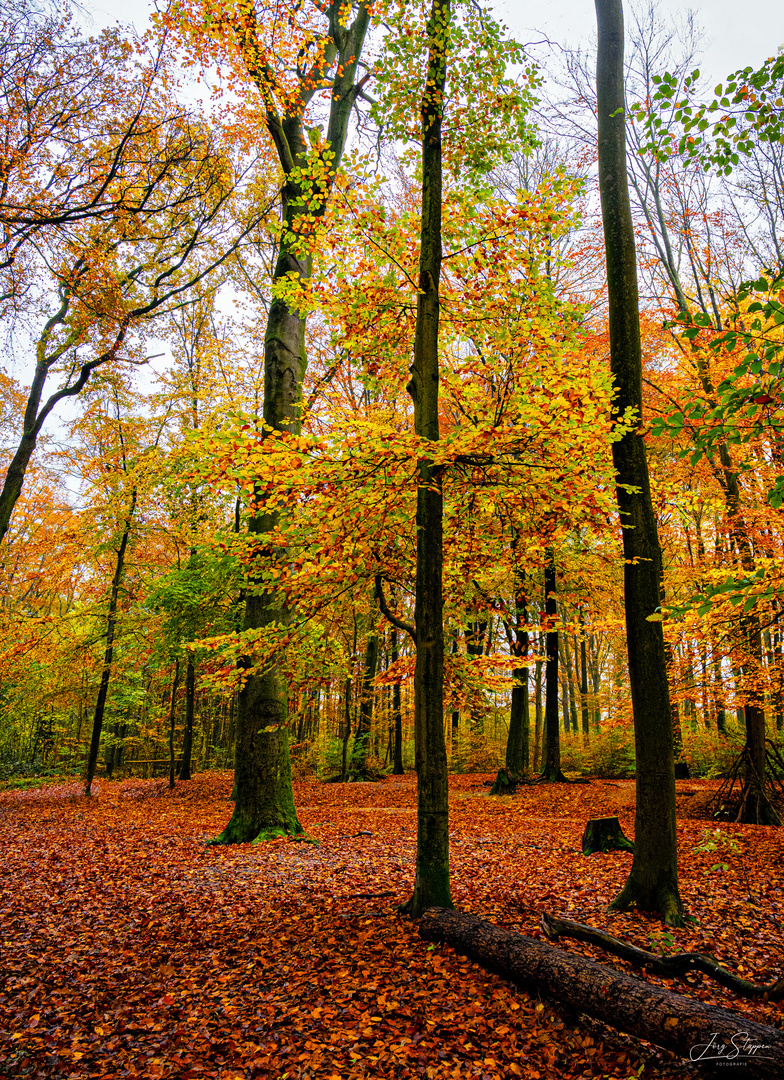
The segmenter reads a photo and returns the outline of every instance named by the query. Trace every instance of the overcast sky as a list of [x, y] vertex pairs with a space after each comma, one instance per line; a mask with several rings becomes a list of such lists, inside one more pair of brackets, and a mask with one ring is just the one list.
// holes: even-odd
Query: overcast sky
[[[734, 70], [749, 65], [757, 67], [784, 44], [784, 2], [777, 0], [661, 0], [655, 5], [660, 13], [694, 10], [705, 32], [705, 60], [702, 69], [713, 84]], [[520, 40], [533, 41], [543, 32], [554, 42], [568, 47], [589, 46], [595, 34], [595, 12], [593, 0], [538, 0], [495, 0], [496, 10]], [[146, 0], [83, 0], [99, 24], [133, 21], [140, 30], [144, 25], [152, 4]]]
[[[714, 84], [733, 71], [746, 66], [758, 67], [784, 44], [784, 2], [777, 0], [660, 0], [655, 5], [658, 13], [684, 13], [692, 9], [705, 33], [704, 62], [700, 68]], [[516, 37], [523, 41], [535, 41], [536, 31], [545, 32], [553, 42], [572, 48], [582, 45], [588, 47], [595, 41], [596, 16], [593, 0], [550, 0], [546, 3], [533, 3], [528, 0], [497, 0], [495, 6]], [[624, 11], [630, 10], [628, 0], [624, 0]]]

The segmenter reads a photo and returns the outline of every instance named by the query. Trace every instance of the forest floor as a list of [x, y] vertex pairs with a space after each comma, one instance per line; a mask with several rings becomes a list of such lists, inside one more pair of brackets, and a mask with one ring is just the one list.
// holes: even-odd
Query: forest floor
[[[412, 890], [416, 836], [415, 779], [391, 777], [377, 784], [295, 784], [301, 822], [321, 846], [283, 841], [237, 847], [206, 847], [230, 816], [230, 774], [204, 774], [170, 792], [163, 781], [98, 782], [89, 801], [74, 784], [0, 794], [0, 915], [3, 943], [0, 995], [0, 1077], [244, 1078], [546, 1078], [665, 1078], [697, 1075], [693, 1065], [528, 994], [444, 947], [421, 942], [414, 923], [395, 914]], [[654, 952], [693, 950], [710, 953], [749, 979], [765, 983], [784, 972], [784, 830], [713, 823], [698, 814], [718, 782], [678, 782], [681, 895], [695, 925], [672, 933], [652, 916], [608, 913], [607, 905], [625, 881], [632, 856], [621, 852], [583, 857], [579, 844], [587, 818], [618, 814], [626, 835], [633, 838], [634, 786], [630, 780], [529, 787], [506, 799], [490, 797], [482, 775], [450, 777], [453, 897], [456, 906], [536, 937], [543, 911], [588, 923]], [[781, 1027], [781, 1006], [745, 1000], [698, 976], [667, 986]], [[561, 945], [631, 972], [625, 964], [576, 942]]]

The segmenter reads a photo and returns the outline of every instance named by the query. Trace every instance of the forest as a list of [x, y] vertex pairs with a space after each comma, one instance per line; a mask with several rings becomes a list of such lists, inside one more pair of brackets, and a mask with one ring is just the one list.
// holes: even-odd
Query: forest
[[597, 44], [579, 52], [521, 45], [488, 6], [468, 0], [180, 0], [155, 6], [147, 29], [88, 29], [76, 3], [5, 0], [0, 9], [0, 820], [4, 970], [0, 987], [0, 1077], [119, 1077], [684, 1077], [738, 1064], [750, 1078], [784, 1075], [784, 882], [781, 817], [784, 800], [784, 53], [709, 86], [700, 73], [700, 27], [640, 4], [596, 0]]

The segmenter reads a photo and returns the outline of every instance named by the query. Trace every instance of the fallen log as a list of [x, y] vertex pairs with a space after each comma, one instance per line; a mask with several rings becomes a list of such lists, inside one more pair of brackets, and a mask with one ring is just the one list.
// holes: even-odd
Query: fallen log
[[764, 1080], [784, 1076], [784, 1031], [757, 1023], [744, 1016], [662, 988], [532, 938], [500, 928], [474, 915], [433, 907], [424, 913], [418, 930], [422, 939], [445, 943], [519, 985], [534, 988], [546, 996], [620, 1030], [670, 1050], [691, 1061], [706, 1066], [743, 1064], [745, 1078]]
[[741, 996], [778, 1002], [784, 999], [784, 977], [767, 984], [758, 984], [742, 978], [723, 966], [712, 956], [690, 952], [677, 953], [663, 956], [639, 948], [595, 928], [566, 919], [562, 919], [544, 913], [539, 924], [549, 940], [553, 941], [560, 937], [567, 937], [594, 945], [614, 954], [636, 966], [643, 967], [652, 974], [668, 978], [678, 977], [693, 971], [698, 971]]

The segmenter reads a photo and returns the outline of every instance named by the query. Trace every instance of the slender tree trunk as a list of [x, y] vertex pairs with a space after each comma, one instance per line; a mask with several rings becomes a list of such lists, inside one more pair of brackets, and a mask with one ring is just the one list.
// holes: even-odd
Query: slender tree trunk
[[192, 770], [192, 755], [195, 706], [195, 695], [196, 675], [193, 657], [189, 653], [186, 671], [186, 704], [185, 727], [183, 743], [182, 759], [178, 778], [182, 781], [191, 780]]
[[348, 767], [347, 752], [351, 731], [351, 700], [353, 679], [349, 676], [345, 681], [344, 692], [344, 713], [342, 747], [341, 772], [341, 782], [346, 782], [348, 779]]
[[[468, 623], [466, 634], [466, 654], [470, 662], [485, 656], [485, 637], [488, 627], [487, 622], [479, 619], [474, 619]], [[472, 699], [470, 710], [471, 734], [476, 740], [484, 737], [485, 714], [486, 708], [483, 689], [477, 689]]]
[[[416, 658], [414, 680], [415, 751], [418, 788], [416, 875], [413, 896], [404, 909], [415, 918], [432, 906], [452, 907], [449, 873], [448, 774], [443, 722], [444, 641], [443, 630], [443, 502], [441, 469], [425, 457], [419, 463], [417, 498], [417, 563], [415, 609]], [[421, 241], [414, 356], [408, 388], [413, 401], [415, 432], [420, 438], [436, 442], [439, 438], [438, 398], [439, 394], [439, 285], [441, 270], [442, 168], [442, 118], [450, 18], [450, 0], [433, 0], [428, 25], [429, 50], [426, 80], [421, 103], [422, 133], [422, 194]]]
[[560, 761], [560, 738], [558, 701], [559, 671], [559, 634], [556, 625], [557, 611], [555, 558], [553, 548], [548, 548], [546, 554], [547, 559], [544, 576], [545, 606], [545, 696], [544, 739], [541, 778], [549, 782], [565, 782], [566, 778], [561, 770]]
[[175, 783], [175, 758], [174, 739], [176, 715], [177, 693], [179, 688], [180, 674], [180, 663], [178, 658], [175, 662], [175, 668], [174, 677], [171, 690], [169, 718], [169, 789], [173, 790]]
[[584, 613], [580, 607], [579, 616], [581, 633], [580, 638], [580, 685], [581, 707], [581, 722], [584, 746], [590, 743], [590, 718], [587, 649], [585, 632]]
[[[397, 680], [392, 686], [392, 717], [394, 729], [393, 775], [404, 775], [403, 756], [402, 717], [400, 684]], [[391, 661], [393, 665], [399, 658], [398, 635], [397, 629], [393, 627], [391, 631], [390, 643]]]
[[572, 651], [569, 640], [569, 635], [565, 632], [563, 636], [564, 652], [564, 657], [566, 664], [566, 684], [568, 696], [568, 705], [571, 730], [576, 733], [578, 729], [577, 712], [574, 689], [576, 658], [577, 655], [576, 650], [574, 654], [575, 663], [572, 662]]
[[[520, 777], [528, 772], [529, 762], [529, 670], [526, 664], [514, 668], [512, 672], [513, 686], [512, 690], [509, 729], [507, 741], [505, 762], [507, 773], [511, 776]], [[515, 628], [509, 628], [510, 644], [514, 657], [527, 657], [529, 649], [527, 599], [523, 590], [518, 590], [516, 598]]]
[[137, 499], [137, 489], [133, 487], [130, 504], [123, 528], [111, 587], [102, 671], [94, 713], [91, 740], [87, 759], [84, 794], [89, 796], [97, 762], [108, 690], [110, 684], [119, 602], [119, 595], [125, 567], [125, 561]]
[[[617, 909], [636, 908], [660, 912], [666, 924], [683, 925], [683, 910], [678, 888], [673, 737], [662, 624], [655, 620], [660, 601], [661, 555], [650, 491], [645, 444], [642, 434], [632, 430], [613, 443], [613, 460], [617, 476], [617, 497], [623, 536], [625, 609], [629, 674], [634, 718], [637, 771], [636, 790], [635, 848], [630, 877], [613, 905]], [[611, 367], [617, 391], [615, 407], [620, 418], [630, 409], [642, 424], [642, 372], [635, 248], [626, 170], [625, 109], [623, 65], [624, 32], [621, 0], [596, 0], [598, 31], [597, 89], [599, 180], [607, 260]]]
[[356, 728], [349, 773], [351, 779], [367, 779], [374, 699], [373, 681], [376, 675], [379, 651], [379, 641], [374, 625], [371, 625], [366, 643], [358, 721]]
[[535, 719], [534, 742], [534, 752], [532, 770], [535, 774], [540, 766], [541, 741], [542, 731], [543, 714], [542, 691], [542, 669], [543, 665], [541, 660], [535, 661], [535, 675], [534, 679], [535, 699]]

